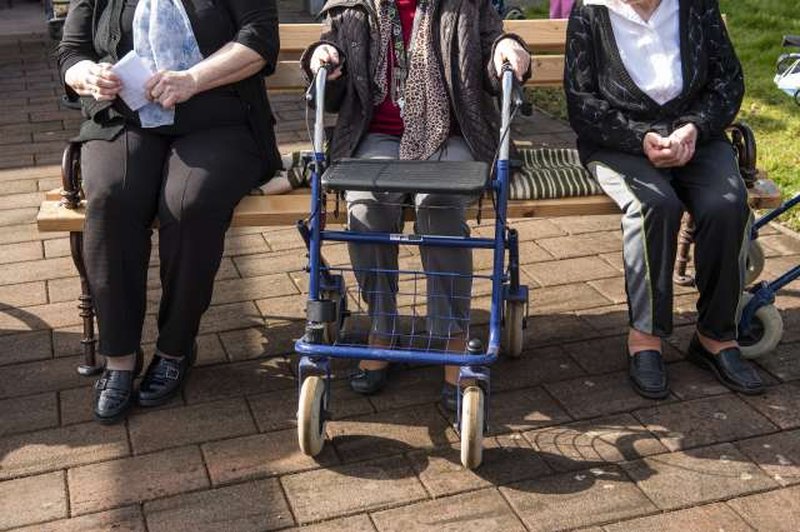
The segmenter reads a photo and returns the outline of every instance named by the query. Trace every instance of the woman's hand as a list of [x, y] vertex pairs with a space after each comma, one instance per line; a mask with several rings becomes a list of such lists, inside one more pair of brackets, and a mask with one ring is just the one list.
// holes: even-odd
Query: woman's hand
[[145, 86], [145, 94], [151, 101], [159, 104], [166, 109], [174, 108], [175, 105], [186, 101], [199, 92], [198, 85], [198, 81], [190, 69], [185, 71], [161, 71], [153, 75], [148, 81]]
[[321, 44], [316, 47], [310, 59], [310, 68], [314, 76], [322, 66], [326, 64], [334, 67], [328, 72], [327, 80], [334, 80], [341, 77], [342, 73], [339, 54], [335, 47], [327, 44]]
[[643, 143], [643, 147], [645, 154], [653, 165], [657, 168], [667, 168], [681, 166], [686, 163], [680, 163], [686, 156], [686, 149], [684, 145], [670, 137], [664, 137], [654, 132], [650, 132], [645, 135]]
[[698, 135], [698, 127], [691, 123], [687, 123], [674, 131], [670, 136], [672, 140], [684, 146], [685, 150], [685, 156], [677, 166], [683, 166], [689, 162], [694, 157]]
[[113, 101], [122, 88], [122, 83], [111, 69], [112, 65], [108, 63], [96, 63], [92, 61], [86, 60], [75, 64], [65, 72], [65, 81], [78, 95], [94, 97], [98, 101]]
[[503, 38], [495, 47], [493, 61], [498, 78], [502, 75], [502, 66], [508, 60], [518, 81], [522, 82], [525, 74], [527, 73], [530, 66], [531, 58], [528, 52], [516, 39], [510, 38]]

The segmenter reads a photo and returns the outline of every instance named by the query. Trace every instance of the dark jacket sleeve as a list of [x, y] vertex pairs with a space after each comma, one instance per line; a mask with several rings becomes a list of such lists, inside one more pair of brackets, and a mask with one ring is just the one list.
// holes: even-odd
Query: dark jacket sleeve
[[643, 139], [647, 132], [655, 129], [651, 124], [634, 119], [608, 102], [599, 91], [598, 76], [598, 64], [593, 44], [592, 29], [585, 7], [576, 7], [572, 12], [568, 23], [564, 78], [564, 87], [570, 124], [578, 135], [600, 146], [635, 154], [643, 154]]
[[280, 45], [278, 16], [276, 0], [228, 0], [231, 12], [237, 31], [234, 41], [255, 51], [267, 62], [262, 71], [263, 75], [268, 76], [274, 72], [277, 64]]
[[[94, 48], [92, 31], [94, 4], [94, 0], [71, 0], [69, 11], [63, 26], [62, 39], [56, 49], [56, 56], [62, 83], [64, 80], [66, 71], [79, 62], [89, 60], [96, 62], [99, 58]], [[76, 96], [73, 90], [65, 84], [66, 91], [70, 94]]]
[[[500, 84], [494, 67], [493, 60], [495, 50], [498, 43], [506, 38], [510, 38], [516, 40], [524, 49], [530, 53], [526, 42], [518, 35], [504, 32], [502, 19], [497, 12], [492, 2], [481, 2], [480, 15], [480, 27], [482, 60], [484, 65], [486, 65], [487, 81], [487, 90], [495, 94], [500, 92]], [[523, 77], [523, 81], [527, 81], [530, 78], [532, 70], [532, 62], [527, 71]]]
[[335, 80], [327, 81], [326, 86], [325, 111], [331, 113], [338, 113], [343, 101], [347, 88], [347, 59], [340, 42], [340, 31], [342, 18], [345, 14], [345, 10], [340, 9], [326, 11], [322, 26], [320, 40], [308, 46], [302, 55], [300, 63], [308, 86], [313, 82], [314, 76], [310, 67], [311, 57], [318, 46], [325, 44], [332, 46], [337, 50], [343, 75]]
[[685, 114], [676, 121], [676, 127], [691, 122], [699, 129], [699, 140], [709, 139], [722, 133], [726, 127], [732, 123], [739, 111], [745, 91], [743, 72], [729, 37], [716, 0], [708, 0], [703, 3], [702, 23], [704, 35], [703, 46], [707, 52], [708, 79], [704, 89], [700, 92]]

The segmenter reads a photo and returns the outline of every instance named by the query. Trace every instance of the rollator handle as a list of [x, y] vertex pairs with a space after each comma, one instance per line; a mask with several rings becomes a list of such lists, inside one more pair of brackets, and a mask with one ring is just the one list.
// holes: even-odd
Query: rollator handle
[[501, 79], [505, 77], [508, 72], [511, 78], [511, 103], [513, 108], [518, 110], [525, 116], [532, 116], [533, 107], [531, 103], [527, 101], [522, 84], [518, 81], [511, 65], [507, 60], [503, 64], [501, 72]]

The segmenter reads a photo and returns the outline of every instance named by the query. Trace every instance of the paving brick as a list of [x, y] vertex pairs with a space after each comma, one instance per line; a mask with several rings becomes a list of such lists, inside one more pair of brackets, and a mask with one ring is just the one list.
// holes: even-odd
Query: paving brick
[[766, 393], [760, 396], [740, 396], [746, 402], [768, 418], [783, 430], [792, 429], [800, 427], [800, 382], [766, 388]]
[[729, 393], [729, 390], [724, 386], [709, 372], [690, 362], [679, 362], [668, 365], [668, 372], [671, 392], [681, 399], [688, 400], [724, 394]]
[[77, 306], [78, 299], [81, 294], [81, 285], [79, 277], [67, 277], [60, 279], [55, 279], [47, 281], [47, 294], [50, 302], [54, 303], [68, 301], [74, 302]]
[[795, 487], [758, 494], [729, 501], [727, 504], [755, 529], [773, 532], [795, 532], [800, 529], [800, 487]]
[[104, 532], [113, 531], [136, 532], [145, 532], [144, 520], [138, 505], [66, 519], [62, 519], [19, 529], [15, 529], [15, 532]]
[[490, 415], [488, 420], [490, 433], [499, 433], [529, 430], [555, 425], [571, 421], [570, 417], [553, 399], [543, 388], [538, 387], [494, 394], [491, 398], [491, 404]]
[[327, 426], [327, 431], [339, 455], [345, 463], [401, 453], [414, 449], [441, 446], [457, 440], [456, 434], [434, 405], [429, 405], [389, 411], [331, 422]]
[[699, 507], [635, 519], [612, 525], [604, 526], [604, 532], [684, 532], [688, 531], [697, 532], [749, 532], [753, 530], [734, 512], [723, 504], [713, 504]]
[[234, 261], [238, 270], [243, 277], [251, 277], [270, 274], [281, 273], [301, 270], [305, 267], [307, 260], [304, 253], [300, 253], [293, 251], [289, 252], [251, 255], [239, 257], [235, 257]]
[[35, 220], [38, 212], [38, 208], [32, 207], [26, 207], [28, 208], [6, 209], [0, 209], [0, 225], [15, 225], [29, 223], [33, 220]]
[[196, 532], [224, 530], [228, 532], [261, 531], [272, 530], [295, 524], [277, 480], [266, 480], [195, 493], [186, 494], [145, 503], [144, 508], [149, 532], [158, 532], [189, 531]]
[[220, 280], [215, 283], [212, 304], [214, 305], [265, 298], [282, 297], [300, 293], [284, 274], [275, 274], [255, 277], [247, 277], [239, 279], [228, 279]]
[[0, 436], [24, 432], [30, 432], [42, 429], [58, 426], [58, 410], [56, 396], [53, 392], [38, 395], [0, 400]]
[[229, 397], [253, 394], [276, 390], [293, 388], [296, 384], [289, 364], [284, 358], [274, 358], [270, 359], [228, 364], [209, 367], [196, 368], [189, 377], [184, 389], [184, 393], [187, 403], [191, 404]]
[[273, 228], [264, 232], [263, 235], [272, 251], [284, 251], [292, 249], [305, 249], [305, 244], [298, 232], [296, 228], [285, 229]]
[[256, 304], [262, 316], [266, 319], [267, 323], [284, 322], [287, 320], [304, 320], [307, 301], [307, 296], [299, 293], [295, 295], [257, 300]]
[[293, 429], [285, 430], [231, 439], [204, 444], [202, 447], [211, 480], [214, 485], [227, 484], [255, 478], [282, 475], [331, 466], [339, 463], [332, 445], [327, 444], [320, 455], [313, 457], [306, 456], [299, 449], [297, 441], [297, 431]]
[[608, 305], [609, 301], [598, 292], [586, 284], [567, 285], [530, 290], [530, 299], [531, 303], [530, 312], [538, 315], [551, 313], [556, 314], [573, 310], [578, 310]]
[[616, 232], [603, 232], [601, 233], [541, 239], [536, 242], [550, 253], [557, 258], [567, 258], [593, 255], [618, 251], [622, 249], [622, 242], [620, 233]]
[[621, 225], [621, 214], [610, 214], [608, 215], [580, 216], [569, 216], [554, 218], [552, 222], [566, 232], [573, 235], [585, 233], [607, 232], [619, 232]]
[[49, 331], [38, 331], [34, 332], [29, 332], [0, 336], [0, 366], [8, 364], [51, 358], [52, 354], [52, 350], [51, 335]]
[[125, 456], [129, 454], [127, 437], [123, 425], [105, 427], [89, 423], [28, 433], [6, 436], [0, 440], [0, 479], [5, 479], [51, 471]]
[[58, 238], [47, 240], [43, 241], [45, 257], [49, 258], [53, 258], [69, 256], [71, 252], [70, 247], [70, 242], [69, 238]]
[[524, 341], [525, 348], [541, 346], [547, 346], [564, 342], [592, 338], [597, 336], [597, 332], [572, 313], [558, 314], [532, 315], [528, 318]]
[[305, 322], [280, 322], [276, 321], [265, 327], [252, 328], [223, 332], [219, 335], [228, 355], [232, 361], [250, 360], [269, 356], [294, 354], [294, 342], [304, 334]]
[[781, 485], [800, 484], [800, 430], [795, 430], [737, 442], [736, 446], [770, 476], [774, 480]]
[[364, 514], [360, 515], [327, 521], [313, 525], [288, 529], [292, 532], [372, 532], [376, 531], [368, 515]]
[[217, 334], [200, 335], [195, 339], [198, 345], [196, 365], [199, 367], [209, 365], [227, 362], [227, 357], [225, 351]]
[[64, 302], [51, 304], [31, 306], [23, 309], [10, 307], [0, 314], [0, 335], [35, 330], [64, 327], [83, 323], [74, 302]]
[[543, 383], [563, 380], [576, 377], [585, 373], [578, 365], [566, 355], [565, 351], [559, 346], [529, 349], [527, 345], [522, 356], [518, 359], [503, 357], [492, 368], [492, 377], [491, 386], [493, 393], [529, 387], [537, 386]]
[[93, 403], [93, 386], [85, 386], [78, 388], [74, 388], [58, 392], [59, 396], [60, 419], [62, 425], [69, 425], [91, 421], [93, 417], [92, 413]]
[[365, 511], [415, 502], [426, 498], [426, 493], [406, 459], [402, 457], [353, 464], [289, 475], [281, 478], [290, 505], [297, 520], [301, 524]]
[[4, 530], [9, 528], [16, 527], [67, 517], [67, 505], [64, 474], [61, 470], [49, 474], [0, 482], [0, 529]]
[[633, 415], [649, 429], [669, 449], [673, 451], [735, 440], [774, 432], [778, 429], [763, 416], [748, 406], [735, 396], [729, 394], [720, 396], [658, 406], [651, 408], [635, 411]]
[[619, 372], [603, 375], [592, 376], [554, 383], [546, 383], [545, 387], [566, 410], [571, 415], [577, 419], [600, 416], [651, 406], [655, 402], [640, 396], [632, 389], [626, 373]]
[[779, 346], [776, 350], [768, 356], [763, 357], [758, 360], [758, 364], [780, 380], [785, 382], [787, 381], [800, 380], [800, 356], [798, 356], [798, 350], [800, 350], [800, 344], [784, 344]]
[[[600, 374], [623, 370], [627, 370], [629, 361], [626, 352], [626, 336], [615, 336], [604, 338], [597, 338], [585, 341], [565, 344], [562, 346], [576, 362], [589, 374]], [[665, 343], [663, 352], [664, 358], [668, 362], [681, 359], [680, 353]]]
[[663, 510], [669, 510], [701, 504], [776, 487], [776, 483], [768, 477], [731, 444], [727, 443], [688, 451], [659, 455], [632, 462], [621, 464], [638, 485], [657, 506]]
[[202, 334], [225, 331], [225, 330], [263, 325], [263, 320], [254, 304], [248, 301], [248, 302], [226, 304], [213, 306], [205, 313], [201, 321], [199, 333]]
[[71, 515], [78, 515], [95, 512], [125, 505], [207, 488], [209, 484], [199, 448], [192, 446], [74, 468], [69, 470], [68, 475]]
[[761, 236], [758, 241], [764, 249], [767, 257], [772, 257], [782, 255], [795, 255], [800, 254], [800, 240], [787, 234], [778, 233], [780, 234], [767, 235]]
[[611, 466], [586, 471], [564, 474], [514, 484], [499, 489], [530, 531], [555, 531], [576, 528], [619, 520], [653, 512], [655, 508], [652, 504], [618, 467]]
[[608, 463], [615, 463], [666, 452], [667, 450], [650, 432], [629, 414], [620, 415], [526, 432], [524, 436], [550, 467], [558, 471], [571, 471], [602, 467]]
[[30, 283], [13, 284], [4, 286], [0, 285], [0, 309], [11, 307], [26, 307], [36, 305], [42, 305], [48, 302], [47, 294], [44, 282], [34, 282]]
[[542, 286], [550, 286], [581, 282], [618, 276], [618, 272], [604, 261], [597, 257], [581, 257], [550, 262], [541, 262], [524, 266], [522, 269]]
[[398, 367], [392, 367], [388, 383], [380, 393], [373, 395], [369, 399], [377, 411], [390, 410], [409, 406], [435, 403], [440, 399], [443, 380], [443, 368], [430, 366], [423, 368], [402, 369]]
[[[511, 219], [509, 222], [510, 227], [517, 229], [521, 241], [536, 240], [558, 236], [562, 236], [566, 234], [553, 220], [539, 218], [537, 219]], [[494, 233], [494, 229], [493, 225], [488, 225], [475, 230], [476, 236], [492, 237]]]
[[56, 390], [66, 389], [85, 385], [85, 378], [77, 374], [75, 368], [79, 361], [78, 357], [52, 360], [45, 360], [0, 367], [0, 398], [28, 395]]
[[602, 333], [606, 335], [627, 333], [629, 329], [629, 317], [627, 305], [624, 304], [587, 309], [581, 309], [576, 314], [584, 323], [589, 325], [594, 330]]
[[13, 284], [52, 279], [74, 275], [74, 267], [71, 258], [65, 257], [60, 258], [44, 259], [33, 261], [4, 264], [0, 266], [0, 285]]
[[239, 436], [254, 433], [256, 428], [244, 398], [230, 400], [208, 403], [191, 407], [173, 408], [131, 417], [129, 421], [130, 438], [135, 453], [141, 454], [172, 447], [176, 447], [206, 441]]
[[[83, 325], [80, 324], [52, 330], [52, 346], [53, 353], [56, 358], [60, 358], [83, 354], [83, 347], [81, 343], [83, 336]], [[97, 331], [95, 328], [95, 333], [97, 336]]]
[[460, 531], [466, 528], [484, 531], [524, 531], [525, 528], [499, 493], [494, 488], [406, 506], [401, 508], [374, 513], [372, 517], [379, 531], [384, 532], [397, 532], [409, 530], [430, 531]]
[[479, 469], [474, 471], [466, 469], [460, 464], [459, 444], [436, 449], [430, 452], [420, 451], [410, 453], [409, 457], [417, 474], [429, 493], [436, 498], [457, 493], [541, 477], [551, 473], [550, 469], [538, 454], [520, 434], [509, 434], [493, 437], [485, 437], [483, 444], [483, 461]]
[[32, 242], [21, 242], [17, 243], [0, 245], [0, 264], [4, 264], [17, 262], [38, 260], [42, 258], [42, 242], [34, 241]]

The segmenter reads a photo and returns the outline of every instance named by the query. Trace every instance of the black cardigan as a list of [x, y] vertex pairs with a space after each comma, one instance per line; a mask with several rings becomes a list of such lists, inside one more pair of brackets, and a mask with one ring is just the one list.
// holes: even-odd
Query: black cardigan
[[658, 104], [637, 86], [624, 66], [617, 47], [607, 7], [598, 5], [585, 5], [579, 0], [571, 14], [568, 26], [564, 81], [570, 123], [578, 136], [578, 149], [585, 164], [596, 151], [605, 148], [636, 154], [643, 154], [643, 138], [647, 132], [654, 131], [665, 136], [686, 123], [694, 123], [699, 131], [698, 143], [722, 137], [725, 128], [736, 118], [744, 93], [744, 83], [742, 69], [734, 51], [721, 16], [717, 0], [680, 0], [680, 24], [683, 89], [679, 96], [663, 105]]
[[[176, 127], [156, 128], [157, 132], [171, 134], [213, 124], [226, 125], [226, 121], [238, 119], [248, 123], [262, 148], [266, 166], [266, 178], [272, 177], [281, 164], [273, 128], [275, 122], [266, 93], [264, 77], [274, 71], [278, 58], [279, 42], [276, 0], [182, 0], [203, 56], [208, 57], [228, 42], [234, 41], [253, 49], [265, 59], [266, 64], [260, 73], [236, 83], [201, 93], [184, 103], [176, 105]], [[83, 60], [114, 63], [126, 50], [118, 49], [123, 32], [130, 29], [121, 27], [122, 14], [126, 3], [130, 9], [131, 0], [73, 0], [56, 53], [62, 80], [70, 67]], [[132, 112], [118, 99], [113, 102], [99, 102], [90, 97], [82, 97], [81, 102], [86, 120], [76, 141], [101, 139], [110, 140], [117, 136], [127, 124], [138, 123], [138, 115]]]

